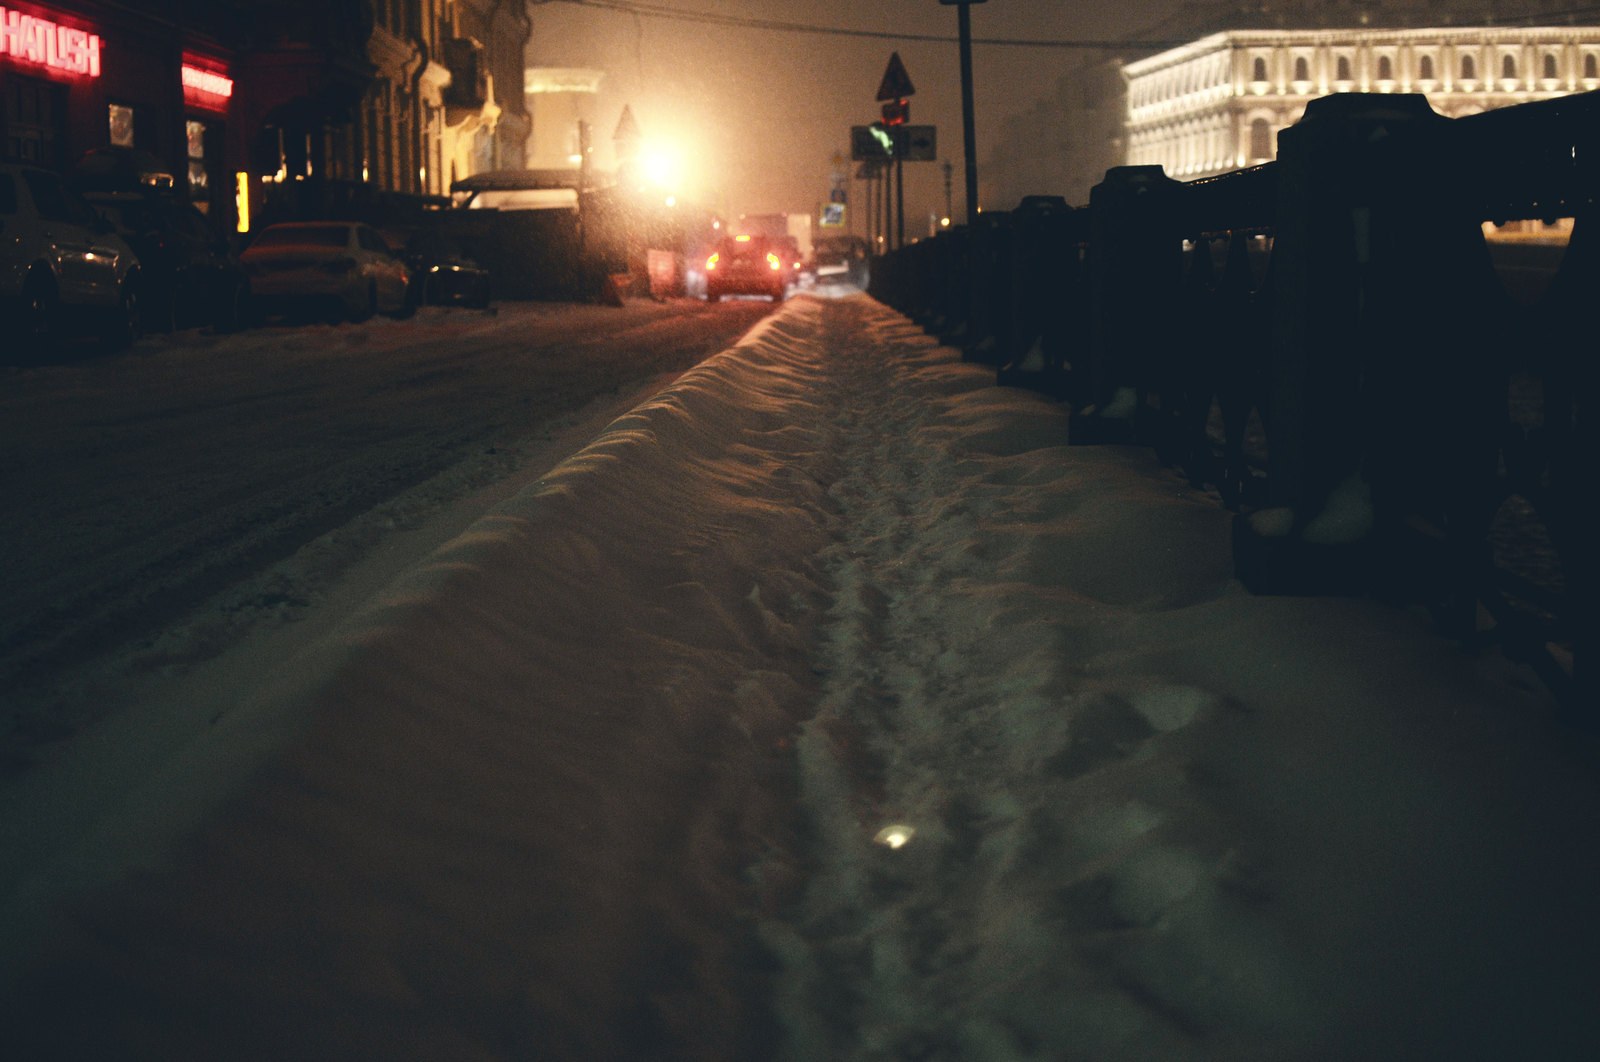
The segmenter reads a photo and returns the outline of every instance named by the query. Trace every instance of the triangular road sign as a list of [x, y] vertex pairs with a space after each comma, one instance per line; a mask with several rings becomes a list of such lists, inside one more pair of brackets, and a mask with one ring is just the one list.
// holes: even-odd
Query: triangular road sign
[[905, 67], [897, 52], [892, 52], [886, 70], [876, 96], [878, 102], [892, 101], [907, 98], [915, 92]]
[[636, 140], [640, 139], [641, 134], [631, 111], [631, 106], [625, 105], [613, 136], [613, 141]]

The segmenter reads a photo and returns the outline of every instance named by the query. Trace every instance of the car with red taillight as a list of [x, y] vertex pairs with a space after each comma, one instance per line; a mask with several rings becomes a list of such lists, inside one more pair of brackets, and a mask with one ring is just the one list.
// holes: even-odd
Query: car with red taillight
[[717, 301], [726, 295], [766, 295], [774, 301], [783, 299], [792, 275], [792, 263], [788, 248], [771, 238], [758, 235], [738, 235], [720, 239], [705, 263], [705, 282], [708, 301]]

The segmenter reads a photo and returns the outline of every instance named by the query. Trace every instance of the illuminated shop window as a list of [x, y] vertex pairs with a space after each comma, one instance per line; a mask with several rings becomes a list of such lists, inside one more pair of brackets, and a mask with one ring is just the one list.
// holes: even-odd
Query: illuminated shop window
[[109, 105], [109, 142], [114, 146], [130, 148], [134, 146], [134, 111], [131, 107], [113, 103]]
[[206, 128], [205, 123], [189, 119], [186, 124], [187, 160], [188, 183], [191, 199], [203, 201], [209, 197], [209, 182], [205, 164], [205, 140]]

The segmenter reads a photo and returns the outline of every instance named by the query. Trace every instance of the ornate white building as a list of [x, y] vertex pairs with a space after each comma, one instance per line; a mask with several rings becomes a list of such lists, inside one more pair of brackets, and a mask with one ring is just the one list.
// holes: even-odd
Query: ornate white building
[[1297, 121], [1311, 99], [1338, 91], [1424, 93], [1435, 110], [1450, 117], [1600, 88], [1600, 27], [1449, 27], [1432, 29], [1229, 30], [1125, 65], [1127, 164], [1160, 164], [1171, 178], [1190, 180], [1273, 160], [1279, 131]]

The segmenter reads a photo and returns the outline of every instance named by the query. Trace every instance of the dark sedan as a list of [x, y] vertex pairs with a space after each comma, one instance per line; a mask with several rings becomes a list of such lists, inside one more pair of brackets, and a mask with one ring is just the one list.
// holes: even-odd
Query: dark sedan
[[152, 189], [137, 191], [86, 191], [85, 198], [106, 217], [136, 253], [143, 268], [142, 313], [146, 329], [165, 331], [188, 327], [211, 326], [223, 331], [239, 328], [248, 320], [249, 284], [245, 271], [226, 239], [196, 207], [173, 194]]
[[465, 253], [457, 240], [446, 234], [423, 229], [407, 241], [403, 255], [411, 274], [412, 299], [419, 305], [459, 305], [478, 308], [487, 308], [491, 301], [491, 276], [489, 271]]

